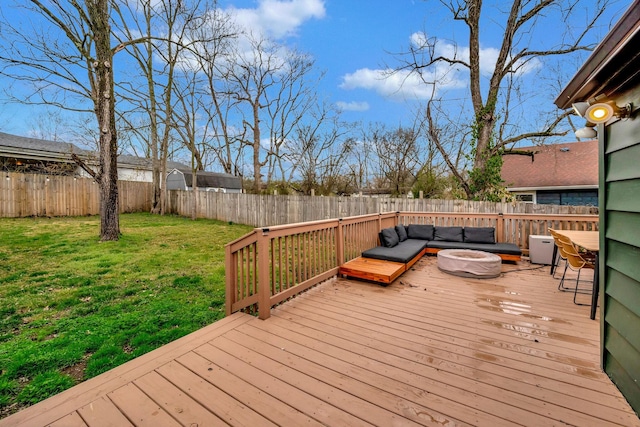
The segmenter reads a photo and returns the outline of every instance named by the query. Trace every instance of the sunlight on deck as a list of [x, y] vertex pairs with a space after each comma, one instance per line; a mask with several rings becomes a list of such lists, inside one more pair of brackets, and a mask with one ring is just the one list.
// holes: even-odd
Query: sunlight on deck
[[[447, 275], [437, 269], [435, 257], [426, 257], [389, 286], [342, 279], [331, 280], [277, 307], [267, 321], [238, 313], [1, 421], [0, 425], [100, 426], [104, 425], [185, 426], [245, 425], [249, 426], [356, 425], [402, 426], [421, 425], [640, 426], [640, 421], [599, 366], [599, 321], [589, 320], [589, 307], [573, 305], [573, 294], [559, 292], [547, 268], [523, 263], [503, 265], [503, 273], [496, 279], [479, 280]], [[583, 303], [589, 303], [589, 295], [579, 295]]]

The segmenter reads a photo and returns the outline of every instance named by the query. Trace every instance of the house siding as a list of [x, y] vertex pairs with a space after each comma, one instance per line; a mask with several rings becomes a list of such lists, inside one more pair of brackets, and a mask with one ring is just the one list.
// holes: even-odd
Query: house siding
[[602, 364], [605, 371], [625, 396], [635, 411], [640, 413], [640, 228], [640, 169], [637, 164], [640, 159], [640, 118], [637, 110], [630, 119], [618, 121], [600, 129], [600, 152], [605, 154], [600, 158], [600, 188], [605, 190], [601, 193], [600, 208], [601, 239], [600, 276], [604, 288], [601, 292], [600, 301], [604, 316], [601, 326], [602, 342]]

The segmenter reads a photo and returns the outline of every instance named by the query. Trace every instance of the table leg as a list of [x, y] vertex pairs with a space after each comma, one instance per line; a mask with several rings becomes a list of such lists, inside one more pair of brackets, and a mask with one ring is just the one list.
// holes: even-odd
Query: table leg
[[556, 265], [556, 261], [558, 248], [554, 241], [554, 245], [552, 257], [552, 261], [550, 269], [550, 275], [553, 275], [555, 271]]
[[598, 301], [599, 285], [599, 252], [596, 252], [595, 257], [595, 263], [593, 284], [592, 297], [590, 319], [594, 320], [595, 318]]

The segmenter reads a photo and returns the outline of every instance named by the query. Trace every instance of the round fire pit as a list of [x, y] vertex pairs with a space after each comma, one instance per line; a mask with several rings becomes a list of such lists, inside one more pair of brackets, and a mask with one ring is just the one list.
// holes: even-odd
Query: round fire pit
[[437, 264], [439, 269], [450, 274], [464, 277], [481, 278], [493, 278], [498, 277], [501, 273], [501, 257], [490, 253], [475, 250], [455, 249], [448, 249], [437, 252]]

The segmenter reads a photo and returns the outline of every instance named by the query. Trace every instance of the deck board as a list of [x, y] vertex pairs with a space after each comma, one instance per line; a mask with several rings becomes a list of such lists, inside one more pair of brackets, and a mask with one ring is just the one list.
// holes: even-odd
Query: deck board
[[447, 275], [437, 269], [434, 257], [425, 257], [389, 286], [344, 279], [331, 280], [273, 309], [271, 318], [265, 321], [238, 313], [1, 421], [0, 426], [145, 426], [197, 425], [204, 426], [347, 425], [351, 426], [472, 425], [502, 426], [525, 425], [640, 426], [640, 421], [599, 366], [599, 322], [589, 320], [589, 308], [573, 305], [572, 294], [560, 292], [547, 270], [523, 262], [503, 266], [503, 274], [497, 279], [479, 280]]

